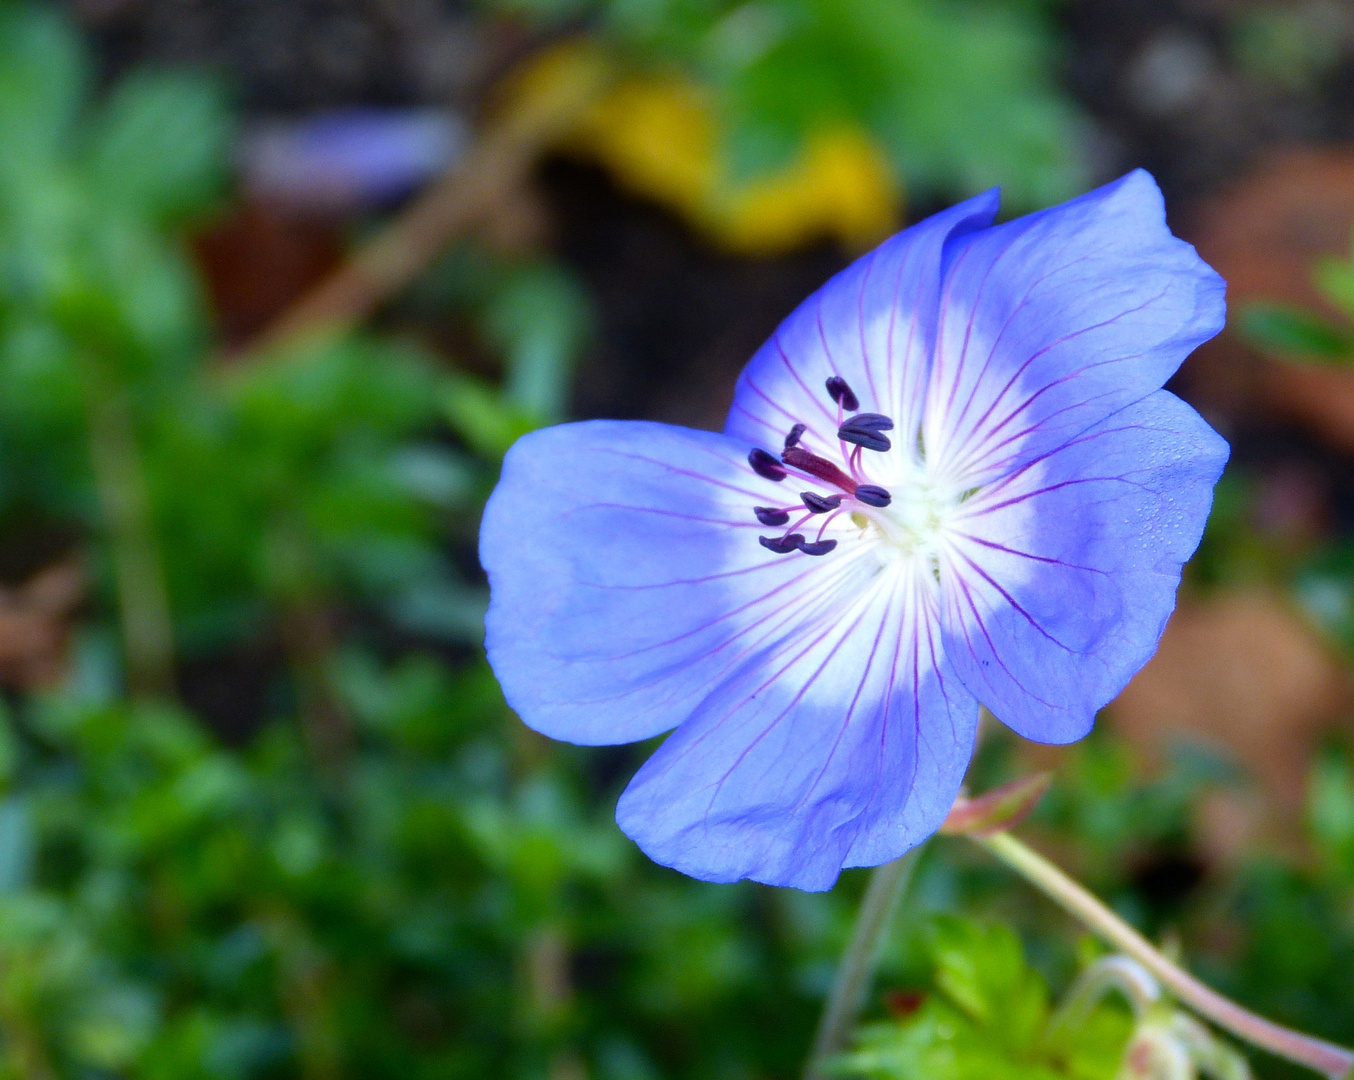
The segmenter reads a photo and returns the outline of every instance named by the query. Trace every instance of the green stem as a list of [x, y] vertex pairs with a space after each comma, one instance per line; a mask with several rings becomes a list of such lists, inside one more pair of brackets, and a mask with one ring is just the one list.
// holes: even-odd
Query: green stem
[[822, 1080], [828, 1060], [846, 1047], [874, 972], [883, 938], [894, 911], [911, 878], [919, 849], [914, 849], [901, 858], [877, 867], [873, 871], [856, 920], [851, 941], [838, 966], [833, 984], [818, 1027], [804, 1076], [806, 1080]]
[[1250, 1012], [1215, 991], [1167, 959], [1149, 941], [1063, 871], [1006, 831], [983, 837], [970, 834], [970, 838], [1047, 895], [1116, 949], [1139, 963], [1162, 983], [1179, 1001], [1242, 1040], [1336, 1080], [1345, 1080], [1354, 1074], [1354, 1052], [1281, 1026]]
[[126, 390], [101, 383], [91, 388], [89, 411], [92, 465], [102, 514], [112, 553], [129, 687], [135, 697], [168, 699], [173, 693], [173, 639], [168, 596], [145, 483], [144, 470]]

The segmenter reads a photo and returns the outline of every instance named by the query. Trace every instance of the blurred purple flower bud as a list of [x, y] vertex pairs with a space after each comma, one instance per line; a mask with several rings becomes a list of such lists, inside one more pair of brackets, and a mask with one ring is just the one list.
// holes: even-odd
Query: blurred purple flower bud
[[351, 210], [390, 202], [410, 193], [432, 178], [456, 165], [468, 142], [467, 124], [455, 114], [434, 110], [352, 108], [292, 119], [274, 119], [261, 122], [245, 133], [239, 149], [239, 162], [246, 189], [261, 199], [309, 210]]

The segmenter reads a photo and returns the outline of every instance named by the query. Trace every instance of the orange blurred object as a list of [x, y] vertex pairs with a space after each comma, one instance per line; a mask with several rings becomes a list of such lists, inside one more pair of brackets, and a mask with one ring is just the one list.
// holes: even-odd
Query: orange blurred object
[[[1281, 303], [1321, 313], [1343, 324], [1347, 319], [1323, 298], [1312, 283], [1313, 265], [1323, 257], [1348, 255], [1354, 225], [1354, 148], [1288, 150], [1269, 159], [1206, 207], [1190, 233], [1200, 253], [1228, 282], [1228, 303], [1233, 315], [1249, 302]], [[1191, 397], [1201, 404], [1234, 414], [1273, 414], [1304, 424], [1332, 445], [1354, 451], [1354, 371], [1313, 363], [1290, 362], [1271, 357], [1257, 357], [1230, 332], [1203, 347], [1185, 370]]]
[[1301, 808], [1310, 759], [1322, 736], [1339, 720], [1350, 701], [1349, 675], [1317, 634], [1277, 593], [1256, 589], [1183, 600], [1166, 628], [1158, 652], [1109, 707], [1116, 730], [1157, 755], [1177, 739], [1210, 743], [1254, 774], [1273, 807], [1293, 818]]

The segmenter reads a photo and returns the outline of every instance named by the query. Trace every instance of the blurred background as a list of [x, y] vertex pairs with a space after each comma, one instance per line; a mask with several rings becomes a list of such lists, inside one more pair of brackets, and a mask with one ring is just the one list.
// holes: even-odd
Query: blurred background
[[[1230, 281], [1231, 323], [1171, 384], [1231, 440], [1234, 456], [1160, 652], [1082, 745], [1051, 751], [993, 730], [970, 779], [980, 790], [1035, 768], [1057, 769], [1055, 787], [1026, 828], [1032, 839], [1222, 990], [1280, 1020], [1354, 1044], [1354, 470], [1354, 8], [1339, 0], [78, 0], [62, 5], [0, 2], [0, 1077], [30, 1079], [768, 1080], [797, 1076], [865, 879], [854, 870], [829, 895], [698, 883], [649, 864], [613, 825], [614, 799], [650, 746], [582, 750], [537, 738], [506, 709], [479, 647], [486, 591], [474, 548], [479, 513], [506, 447], [525, 430], [571, 417], [640, 417], [717, 428], [739, 368], [786, 313], [831, 274], [902, 224], [998, 183], [1009, 215], [1051, 204], [1142, 165], [1165, 189], [1172, 223]], [[889, 941], [850, 1075], [891, 1080], [1113, 1080], [1132, 1021], [1112, 1000], [1068, 1043], [1045, 1038], [1050, 1009], [1097, 950], [1072, 923], [955, 840], [931, 844]], [[1257, 1059], [1263, 1078], [1298, 1073]]]

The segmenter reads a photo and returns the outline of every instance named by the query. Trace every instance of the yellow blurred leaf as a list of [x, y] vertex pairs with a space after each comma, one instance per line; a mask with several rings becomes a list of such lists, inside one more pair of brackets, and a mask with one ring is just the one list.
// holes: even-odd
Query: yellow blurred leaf
[[[584, 113], [563, 141], [562, 149], [600, 163], [627, 189], [674, 210], [723, 249], [742, 254], [770, 255], [831, 238], [854, 250], [864, 249], [886, 237], [897, 226], [902, 202], [899, 187], [881, 150], [867, 133], [851, 124], [838, 124], [811, 132], [798, 155], [784, 169], [746, 181], [734, 181], [722, 155], [717, 105], [712, 92], [679, 75], [634, 75], [617, 79]], [[576, 78], [579, 68], [607, 63], [595, 47], [572, 42], [542, 54], [513, 79], [519, 108], [535, 96], [546, 100]]]

